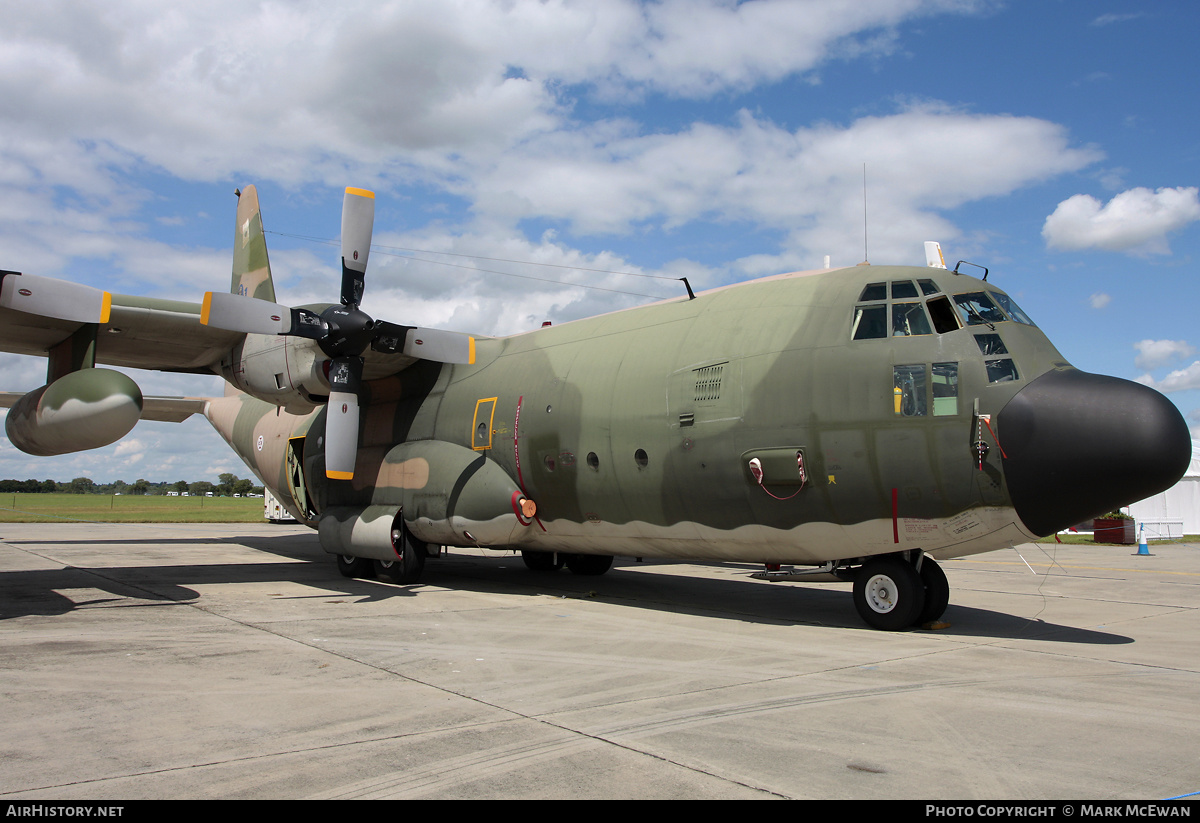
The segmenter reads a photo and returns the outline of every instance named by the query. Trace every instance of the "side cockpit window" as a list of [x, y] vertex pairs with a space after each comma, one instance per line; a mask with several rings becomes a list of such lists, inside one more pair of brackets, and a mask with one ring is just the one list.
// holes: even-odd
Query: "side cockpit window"
[[984, 361], [989, 383], [1007, 382], [1016, 381], [1019, 377], [1016, 366], [1000, 336], [996, 334], [976, 334], [975, 339], [981, 353], [984, 357]]

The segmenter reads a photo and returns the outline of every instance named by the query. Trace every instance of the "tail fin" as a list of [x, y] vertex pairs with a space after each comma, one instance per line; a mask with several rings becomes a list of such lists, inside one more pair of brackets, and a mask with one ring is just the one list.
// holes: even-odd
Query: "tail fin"
[[276, 300], [271, 274], [257, 193], [254, 185], [249, 185], [240, 191], [236, 219], [231, 292], [272, 302]]

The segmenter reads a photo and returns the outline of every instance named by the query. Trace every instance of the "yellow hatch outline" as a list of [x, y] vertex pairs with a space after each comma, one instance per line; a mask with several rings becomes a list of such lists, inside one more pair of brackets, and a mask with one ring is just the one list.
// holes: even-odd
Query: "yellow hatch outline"
[[[494, 415], [498, 397], [491, 397], [477, 400], [471, 428], [470, 436], [472, 444], [472, 449], [478, 451], [488, 450], [492, 448], [492, 440]], [[480, 420], [480, 407], [484, 404], [490, 404], [490, 412], [488, 413], [487, 440], [487, 446], [475, 445], [475, 432]]]

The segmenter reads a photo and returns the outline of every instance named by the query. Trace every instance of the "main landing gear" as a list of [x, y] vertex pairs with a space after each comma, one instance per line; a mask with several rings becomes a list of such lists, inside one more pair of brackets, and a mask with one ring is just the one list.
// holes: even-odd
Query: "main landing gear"
[[411, 535], [398, 517], [391, 534], [392, 544], [395, 555], [394, 559], [380, 560], [342, 555], [336, 555], [338, 569], [342, 576], [349, 578], [363, 578], [378, 577], [386, 581], [401, 584], [410, 584], [418, 582], [423, 572], [428, 551], [428, 545]]
[[878, 556], [870, 559], [858, 570], [853, 586], [853, 598], [856, 609], [865, 622], [873, 628], [889, 631], [901, 630], [914, 625], [922, 625], [937, 620], [945, 611], [949, 598], [949, 586], [945, 575], [937, 562], [930, 557], [918, 554], [919, 568], [907, 559], [903, 553]]

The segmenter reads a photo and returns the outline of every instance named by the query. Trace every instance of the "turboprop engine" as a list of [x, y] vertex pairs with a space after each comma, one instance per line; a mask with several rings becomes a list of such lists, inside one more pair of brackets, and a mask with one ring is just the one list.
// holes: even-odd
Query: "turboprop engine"
[[27, 394], [14, 404], [7, 416], [6, 433], [13, 445], [27, 454], [38, 456], [57, 455], [103, 447], [123, 438], [140, 419], [143, 405], [142, 393], [136, 383], [126, 375], [109, 369], [89, 368], [69, 373], [49, 384]]
[[291, 414], [306, 414], [324, 402], [331, 389], [325, 373], [329, 360], [312, 341], [303, 338], [256, 334], [247, 334], [222, 363], [222, 376], [247, 394], [281, 407]]

